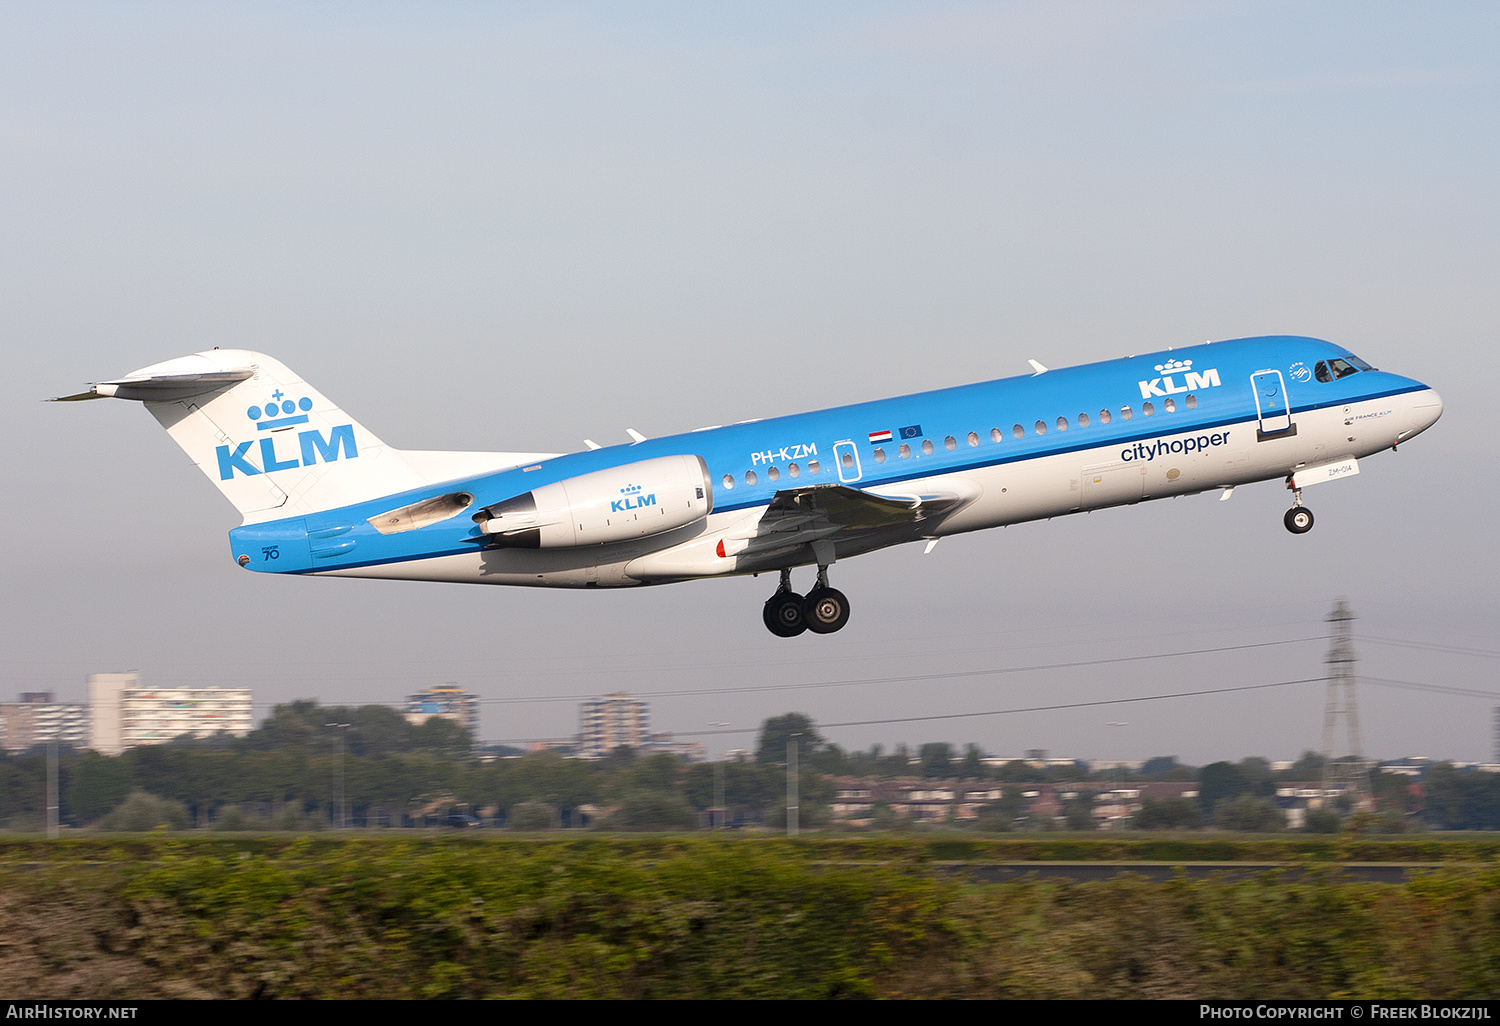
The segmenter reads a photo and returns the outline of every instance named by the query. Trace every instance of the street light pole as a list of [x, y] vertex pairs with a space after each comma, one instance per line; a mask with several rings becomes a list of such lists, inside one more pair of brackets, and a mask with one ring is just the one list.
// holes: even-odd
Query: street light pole
[[[722, 829], [724, 816], [724, 761], [721, 757], [715, 764], [715, 808], [718, 813], [718, 819], [716, 823], [711, 815], [711, 829], [715, 830]], [[710, 722], [709, 727], [723, 728], [728, 726], [728, 722]]]
[[798, 833], [798, 750], [800, 746], [798, 740], [803, 735], [799, 733], [791, 733], [788, 739], [788, 786], [787, 831], [788, 837], [796, 837]]
[[349, 723], [329, 723], [325, 725], [338, 731], [334, 736], [335, 750], [337, 758], [337, 785], [339, 805], [339, 822], [338, 829], [346, 829], [345, 788], [343, 730], [349, 727]]
[[56, 840], [60, 835], [59, 815], [58, 756], [56, 737], [49, 740], [47, 760], [46, 829], [48, 838]]

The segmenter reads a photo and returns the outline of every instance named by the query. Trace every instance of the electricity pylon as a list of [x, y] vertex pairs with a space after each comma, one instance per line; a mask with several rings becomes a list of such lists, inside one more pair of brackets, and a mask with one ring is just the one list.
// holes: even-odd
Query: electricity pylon
[[[1358, 721], [1354, 666], [1356, 660], [1352, 639], [1352, 623], [1355, 618], [1346, 601], [1340, 598], [1327, 618], [1331, 628], [1331, 646], [1325, 661], [1328, 667], [1322, 753], [1324, 758], [1323, 789], [1325, 797], [1341, 791], [1348, 796], [1353, 811], [1368, 811], [1373, 807], [1368, 764], [1364, 758]], [[1336, 748], [1340, 721], [1345, 725], [1347, 746], [1341, 751]]]

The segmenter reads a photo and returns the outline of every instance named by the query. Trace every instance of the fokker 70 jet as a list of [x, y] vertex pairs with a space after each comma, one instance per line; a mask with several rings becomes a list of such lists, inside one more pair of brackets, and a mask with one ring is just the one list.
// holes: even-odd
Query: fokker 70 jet
[[[564, 453], [398, 451], [382, 442], [280, 362], [257, 352], [216, 349], [156, 364], [65, 398], [140, 400], [244, 517], [229, 535], [233, 559], [243, 568], [262, 572], [584, 588], [655, 584], [722, 576], [779, 572], [780, 586], [764, 605], [764, 623], [777, 636], [836, 632], [848, 621], [849, 603], [827, 580], [834, 561], [883, 547], [1165, 497], [1281, 479], [1293, 495], [1284, 526], [1296, 535], [1311, 529], [1314, 516], [1301, 500], [1304, 487], [1358, 474], [1360, 459], [1404, 442], [1435, 423], [1443, 409], [1437, 392], [1419, 381], [1376, 369], [1338, 345], [1308, 337], [1276, 336], [1217, 342], [1052, 371], [1032, 362], [1035, 374], [649, 439], [631, 430], [631, 443]], [[816, 582], [804, 596], [792, 589], [791, 570], [816, 565]]]

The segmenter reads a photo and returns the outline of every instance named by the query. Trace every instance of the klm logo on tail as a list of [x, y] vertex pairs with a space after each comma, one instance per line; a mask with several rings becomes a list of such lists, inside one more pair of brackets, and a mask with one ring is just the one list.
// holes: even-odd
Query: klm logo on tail
[[[319, 462], [334, 462], [340, 458], [353, 459], [359, 456], [352, 424], [334, 426], [326, 439], [317, 428], [296, 432], [298, 446], [295, 452], [284, 452], [289, 444], [282, 442], [283, 454], [278, 455], [278, 437], [287, 438], [289, 433], [271, 433], [259, 437], [260, 467], [249, 459], [253, 441], [242, 442], [232, 449], [227, 445], [219, 445], [216, 450], [220, 480], [230, 481], [236, 472], [248, 477], [313, 465]], [[307, 396], [294, 403], [278, 390], [271, 395], [274, 401], [247, 409], [247, 417], [256, 424], [257, 431], [275, 432], [279, 429], [307, 423], [313, 402]]]

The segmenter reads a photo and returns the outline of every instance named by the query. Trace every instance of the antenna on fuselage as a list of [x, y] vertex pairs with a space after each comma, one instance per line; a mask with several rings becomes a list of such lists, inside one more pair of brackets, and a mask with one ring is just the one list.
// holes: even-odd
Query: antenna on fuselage
[[627, 427], [626, 432], [636, 443], [643, 442], [648, 438], [636, 430], [632, 428]]
[[1028, 363], [1032, 368], [1036, 376], [1045, 372], [1049, 369], [1034, 359], [1028, 359]]
[[592, 439], [586, 438], [583, 441], [586, 447], [590, 450], [596, 450], [602, 448], [601, 444], [594, 442]]

